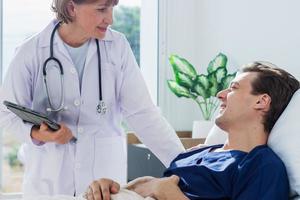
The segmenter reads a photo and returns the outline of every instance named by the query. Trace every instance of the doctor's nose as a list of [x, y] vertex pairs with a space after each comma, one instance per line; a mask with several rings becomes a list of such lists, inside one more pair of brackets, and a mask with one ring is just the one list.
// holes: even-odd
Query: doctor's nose
[[113, 6], [111, 6], [107, 9], [109, 10], [107, 11], [105, 16], [104, 21], [106, 24], [111, 25], [113, 24]]

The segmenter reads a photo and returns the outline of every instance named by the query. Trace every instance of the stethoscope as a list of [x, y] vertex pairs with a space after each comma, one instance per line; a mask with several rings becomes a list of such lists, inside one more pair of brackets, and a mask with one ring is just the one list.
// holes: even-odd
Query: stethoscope
[[[51, 34], [50, 43], [50, 58], [46, 59], [43, 65], [43, 74], [44, 82], [46, 89], [47, 96], [49, 104], [49, 106], [51, 106], [46, 109], [48, 112], [57, 112], [65, 110], [67, 110], [67, 108], [65, 105], [65, 92], [63, 88], [64, 84], [64, 73], [63, 68], [61, 63], [58, 59], [54, 57], [53, 52], [53, 46], [54, 36], [56, 31], [59, 27], [61, 23], [62, 22], [58, 22], [55, 26]], [[51, 65], [47, 65], [50, 61], [56, 63], [55, 67], [59, 68], [60, 74], [61, 90], [61, 97], [60, 101], [59, 106], [55, 107], [50, 97], [50, 94], [47, 82], [47, 69], [49, 66], [53, 66], [53, 64]], [[96, 109], [99, 114], [105, 114], [107, 110], [107, 108], [104, 101], [103, 102], [102, 94], [101, 73], [101, 57], [100, 52], [99, 43], [98, 39], [95, 39], [96, 44], [97, 48], [98, 62], [99, 82], [99, 101], [97, 106]]]

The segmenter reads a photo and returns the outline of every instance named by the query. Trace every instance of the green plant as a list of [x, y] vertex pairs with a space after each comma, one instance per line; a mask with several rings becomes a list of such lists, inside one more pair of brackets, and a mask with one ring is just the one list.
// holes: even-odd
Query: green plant
[[18, 145], [14, 145], [10, 150], [8, 154], [7, 154], [5, 158], [6, 158], [10, 166], [10, 167], [14, 168], [13, 167], [23, 166], [22, 165], [18, 159], [17, 155], [18, 153], [19, 146]]
[[232, 80], [235, 76], [236, 72], [232, 74], [228, 74], [226, 66], [227, 64], [227, 58], [225, 54], [219, 53], [209, 64], [207, 68], [207, 75], [203, 74], [198, 74], [193, 65], [189, 63], [186, 59], [182, 58], [177, 55], [170, 55], [169, 61], [173, 69], [175, 80], [167, 80], [168, 86], [173, 93], [178, 97], [184, 97], [193, 99], [199, 106], [203, 116], [204, 120], [211, 120], [211, 119], [219, 104], [219, 102], [216, 96], [218, 92], [222, 90], [227, 88]]
[[138, 64], [140, 64], [140, 7], [123, 6], [122, 5], [118, 6], [114, 10], [114, 22], [112, 26], [112, 28], [125, 34], [129, 42], [134, 54]]

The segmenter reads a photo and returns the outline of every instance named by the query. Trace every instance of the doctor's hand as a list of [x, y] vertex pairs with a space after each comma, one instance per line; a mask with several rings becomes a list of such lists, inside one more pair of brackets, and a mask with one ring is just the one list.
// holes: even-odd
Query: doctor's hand
[[116, 182], [112, 181], [114, 180], [109, 179], [101, 178], [103, 179], [96, 180], [91, 183], [86, 192], [84, 196], [87, 200], [110, 200], [110, 194], [114, 194], [118, 193], [120, 189], [120, 185]]
[[32, 127], [31, 132], [31, 136], [32, 138], [42, 142], [54, 142], [58, 144], [65, 144], [69, 142], [73, 137], [71, 130], [66, 126], [64, 124], [60, 124], [60, 129], [56, 131], [51, 130], [45, 123], [42, 123], [40, 127], [34, 126]]

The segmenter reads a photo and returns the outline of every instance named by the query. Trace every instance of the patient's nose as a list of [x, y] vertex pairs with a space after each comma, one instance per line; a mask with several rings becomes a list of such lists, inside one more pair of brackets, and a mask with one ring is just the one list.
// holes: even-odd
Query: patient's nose
[[228, 89], [224, 89], [226, 90], [223, 90], [217, 93], [217, 98], [222, 101], [223, 100], [225, 100], [228, 92]]

